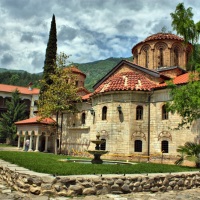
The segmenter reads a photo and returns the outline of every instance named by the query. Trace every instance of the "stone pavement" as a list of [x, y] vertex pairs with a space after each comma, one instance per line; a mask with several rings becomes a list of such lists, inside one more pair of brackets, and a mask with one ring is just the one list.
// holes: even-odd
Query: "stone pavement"
[[[200, 188], [190, 189], [191, 190], [177, 191], [172, 191], [163, 193], [159, 192], [155, 193], [141, 192], [128, 194], [124, 194], [118, 195], [110, 194], [95, 196], [90, 196], [68, 197], [55, 197], [40, 195], [26, 194], [21, 192], [15, 191], [10, 187], [8, 186], [6, 182], [0, 179], [0, 199], [3, 200], [12, 200], [10, 199], [19, 200], [69, 200], [67, 199], [72, 200], [70, 199], [77, 200], [200, 200]], [[47, 176], [47, 174], [43, 174], [34, 172], [31, 171], [6, 162], [2, 160], [0, 160], [0, 165], [6, 165], [6, 166], [11, 168], [12, 169], [13, 167], [17, 170], [25, 172], [31, 174], [43, 176]], [[11, 149], [10, 147], [8, 148], [0, 148], [0, 150], [18, 150], [15, 147]]]

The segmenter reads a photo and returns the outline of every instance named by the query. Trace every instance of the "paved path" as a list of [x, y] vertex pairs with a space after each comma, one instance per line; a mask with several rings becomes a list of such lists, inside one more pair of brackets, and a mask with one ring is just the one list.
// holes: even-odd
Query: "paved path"
[[[13, 191], [11, 187], [8, 186], [6, 182], [0, 179], [0, 200], [53, 200], [68, 200], [66, 199], [72, 200], [70, 199], [77, 200], [200, 200], [200, 188], [193, 189], [181, 191], [172, 191], [163, 193], [157, 192], [159, 193], [150, 193], [146, 192], [136, 193], [117, 195], [110, 194], [104, 195], [95, 196], [75, 197], [71, 198], [67, 197], [55, 197], [41, 196], [29, 194], [25, 194], [17, 191]], [[5, 147], [4, 148], [0, 148], [0, 151], [5, 150], [15, 151], [18, 149], [15, 147], [11, 148]], [[12, 165], [4, 161], [0, 160], [0, 165], [8, 165], [12, 168], [12, 166]], [[38, 175], [40, 173], [29, 171], [29, 173]], [[45, 175], [46, 177], [46, 174], [42, 174], [40, 175]], [[19, 166], [18, 169], [19, 167], [21, 171], [22, 170]], [[27, 173], [27, 169], [23, 169], [26, 170]], [[14, 167], [16, 168], [16, 164], [15, 166]]]

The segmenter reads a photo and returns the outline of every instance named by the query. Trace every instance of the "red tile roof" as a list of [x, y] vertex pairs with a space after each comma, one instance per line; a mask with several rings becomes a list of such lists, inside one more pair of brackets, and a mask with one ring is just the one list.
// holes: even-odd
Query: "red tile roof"
[[118, 73], [111, 77], [100, 85], [95, 91], [94, 94], [97, 93], [99, 93], [111, 91], [115, 91], [132, 90], [150, 90], [156, 86], [156, 85], [157, 84], [150, 80], [141, 73], [138, 73], [134, 71], [132, 72], [126, 72]]
[[[186, 73], [184, 74], [183, 74], [174, 78], [173, 81], [174, 84], [179, 85], [188, 83], [189, 79], [190, 73]], [[166, 83], [162, 83], [158, 85], [154, 88], [158, 88], [165, 87], [168, 85]]]
[[92, 94], [92, 93], [88, 94], [87, 94], [83, 96], [82, 95], [82, 100], [88, 100]]
[[75, 66], [73, 65], [71, 66], [63, 69], [65, 70], [70, 69], [73, 73], [77, 73], [82, 75], [86, 77], [86, 75]]
[[37, 116], [35, 117], [23, 120], [16, 122], [15, 123], [16, 125], [29, 124], [51, 124], [55, 123], [55, 120], [54, 120], [50, 118], [46, 118], [40, 121], [41, 117]]
[[154, 34], [150, 36], [149, 36], [144, 40], [136, 44], [132, 49], [132, 53], [133, 53], [135, 48], [139, 45], [146, 42], [156, 40], [163, 40], [167, 39], [168, 40], [173, 40], [184, 41], [184, 39], [178, 36], [171, 33], [157, 33], [155, 34]]
[[154, 34], [150, 36], [149, 36], [142, 42], [145, 42], [155, 40], [161, 40], [165, 39], [178, 40], [183, 41], [184, 39], [178, 36], [171, 33], [158, 33]]
[[0, 84], [0, 91], [3, 92], [10, 92], [8, 93], [14, 92], [17, 88], [21, 94], [39, 94], [39, 92], [40, 90], [36, 88], [32, 88], [32, 90], [31, 90], [27, 87], [16, 86], [12, 85]]

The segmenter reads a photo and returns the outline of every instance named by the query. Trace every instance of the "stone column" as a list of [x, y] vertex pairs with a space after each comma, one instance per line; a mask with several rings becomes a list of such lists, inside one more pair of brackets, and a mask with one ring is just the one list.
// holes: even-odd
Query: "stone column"
[[23, 147], [23, 151], [25, 151], [25, 146], [26, 138], [26, 134], [24, 137]]
[[32, 149], [32, 145], [33, 135], [31, 133], [30, 138], [30, 142], [28, 151], [34, 151]]
[[39, 139], [40, 135], [37, 135], [36, 140], [36, 147], [35, 152], [39, 152], [38, 147], [39, 149]]
[[19, 133], [18, 138], [18, 149], [20, 149], [20, 143], [21, 135]]
[[45, 148], [44, 152], [49, 152], [47, 151], [48, 145], [48, 136], [46, 134], [45, 139]]

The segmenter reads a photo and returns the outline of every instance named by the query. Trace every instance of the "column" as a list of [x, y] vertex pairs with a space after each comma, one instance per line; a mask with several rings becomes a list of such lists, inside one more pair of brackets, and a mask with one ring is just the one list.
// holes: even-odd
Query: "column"
[[25, 146], [26, 138], [26, 134], [24, 137], [23, 147], [23, 151], [25, 151]]
[[33, 135], [31, 133], [30, 138], [30, 142], [28, 151], [34, 151], [32, 149], [32, 145]]
[[19, 134], [18, 137], [18, 149], [20, 149], [20, 144], [21, 134]]
[[46, 134], [45, 139], [45, 148], [44, 152], [49, 152], [47, 151], [48, 143], [48, 136]]
[[36, 140], [36, 147], [35, 152], [39, 152], [38, 147], [39, 149], [39, 137], [41, 136], [37, 135]]

